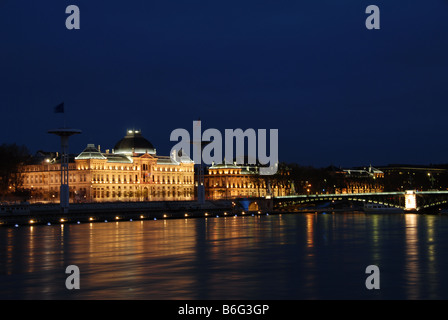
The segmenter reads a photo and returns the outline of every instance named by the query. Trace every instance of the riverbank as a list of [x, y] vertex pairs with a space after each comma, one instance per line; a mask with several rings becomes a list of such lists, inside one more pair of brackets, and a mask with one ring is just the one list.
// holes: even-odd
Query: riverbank
[[292, 213], [326, 213], [346, 212], [348, 209], [334, 210], [311, 209], [294, 212], [290, 212], [271, 210], [265, 208], [255, 211], [246, 211], [236, 202], [226, 200], [220, 200], [216, 201], [207, 201], [202, 204], [195, 201], [171, 201], [149, 202], [116, 202], [94, 203], [84, 203], [70, 204], [68, 213], [62, 213], [59, 204], [40, 204], [16, 205], [14, 210], [0, 213], [0, 226], [9, 226], [72, 223], [85, 223], [119, 221], [151, 220], [166, 219], [194, 218], [257, 215], [270, 215]]
[[213, 216], [220, 215], [241, 214], [242, 209], [230, 201], [207, 201], [202, 204], [195, 201], [162, 201], [158, 202], [116, 202], [94, 203], [81, 203], [71, 204], [67, 213], [62, 213], [59, 204], [38, 204], [18, 205], [10, 208], [10, 210], [2, 212], [0, 216], [0, 225], [8, 226], [8, 225], [68, 223], [110, 221], [148, 219], [158, 219]]
[[[348, 212], [366, 214], [361, 208], [304, 208], [300, 210], [291, 211], [279, 210], [269, 210], [265, 208], [255, 211], [246, 211], [236, 202], [228, 200], [218, 200], [216, 201], [207, 201], [203, 204], [193, 201], [124, 202], [82, 203], [70, 204], [68, 213], [62, 213], [59, 204], [23, 204], [14, 206], [10, 206], [9, 212], [3, 210], [0, 214], [0, 226], [13, 226], [47, 224], [76, 223], [86, 223], [101, 222], [147, 220], [193, 218], [259, 215], [298, 214], [298, 213], [307, 214], [312, 213], [323, 214], [344, 213]], [[366, 213], [369, 214], [385, 214], [383, 213]], [[416, 212], [406, 212], [409, 213], [418, 213]]]

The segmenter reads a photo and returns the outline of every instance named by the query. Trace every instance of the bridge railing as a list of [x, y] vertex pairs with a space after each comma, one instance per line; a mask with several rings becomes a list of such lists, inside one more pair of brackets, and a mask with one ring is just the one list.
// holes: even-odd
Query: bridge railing
[[[397, 207], [403, 208], [407, 210], [417, 210], [439, 206], [448, 206], [448, 191], [442, 190], [419, 191], [417, 190], [406, 190], [408, 191], [388, 192], [364, 193], [323, 194], [307, 194], [283, 196], [274, 197], [274, 200], [291, 204], [291, 202], [297, 202], [294, 204], [303, 204], [316, 201], [335, 200], [361, 201], [365, 202], [382, 204]], [[391, 200], [390, 197], [394, 197]], [[384, 198], [389, 197], [389, 199]]]

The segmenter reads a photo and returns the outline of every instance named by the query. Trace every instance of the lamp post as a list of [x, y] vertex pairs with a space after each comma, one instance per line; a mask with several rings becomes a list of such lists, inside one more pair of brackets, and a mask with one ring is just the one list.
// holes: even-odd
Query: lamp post
[[[205, 203], [205, 194], [204, 175], [204, 169], [202, 163], [202, 156], [199, 164], [198, 181], [198, 189], [197, 187], [198, 195], [198, 202], [202, 204]], [[204, 141], [200, 143], [201, 151], [202, 152], [203, 147], [209, 143], [211, 142], [204, 142]]]
[[64, 214], [68, 212], [69, 204], [69, 169], [68, 162], [69, 164], [68, 153], [68, 140], [70, 136], [75, 134], [79, 134], [83, 131], [76, 129], [72, 129], [63, 128], [59, 129], [49, 130], [48, 133], [58, 135], [61, 139], [61, 160], [60, 164], [61, 168], [61, 174], [60, 197], [60, 202], [61, 210]]
[[198, 148], [195, 152], [199, 151], [200, 155], [199, 160], [200, 158], [198, 173], [198, 183], [197, 187], [198, 201], [201, 205], [205, 203], [205, 195], [204, 174], [204, 169], [202, 163], [202, 151], [205, 146], [210, 143], [212, 142], [210, 141], [191, 141], [191, 143], [194, 147]]

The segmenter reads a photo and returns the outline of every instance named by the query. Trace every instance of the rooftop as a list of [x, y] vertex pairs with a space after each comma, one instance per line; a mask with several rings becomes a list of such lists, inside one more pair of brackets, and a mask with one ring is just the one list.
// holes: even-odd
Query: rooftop
[[114, 151], [115, 154], [134, 154], [132, 153], [142, 154], [146, 153], [151, 154], [155, 154], [156, 150], [150, 141], [143, 137], [140, 130], [127, 130], [127, 135], [115, 144]]
[[86, 148], [75, 158], [76, 160], [85, 159], [106, 159], [106, 157], [96, 148], [94, 144], [88, 144]]

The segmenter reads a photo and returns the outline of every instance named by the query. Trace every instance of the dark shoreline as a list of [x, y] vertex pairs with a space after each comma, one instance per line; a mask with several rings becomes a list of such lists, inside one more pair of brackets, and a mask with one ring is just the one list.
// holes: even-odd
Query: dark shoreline
[[62, 213], [58, 212], [20, 215], [14, 215], [2, 216], [0, 219], [0, 227], [32, 225], [57, 224], [96, 223], [94, 222], [133, 221], [146, 220], [198, 218], [214, 218], [240, 216], [270, 215], [289, 214], [316, 213], [326, 213], [347, 212], [347, 210], [328, 210], [324, 211], [312, 210], [307, 210], [294, 212], [274, 211], [245, 211], [240, 209], [236, 210], [226, 210], [222, 208], [220, 209], [211, 209], [172, 211], [147, 211], [137, 210], [134, 212], [126, 212], [118, 210], [113, 212], [76, 212]]
[[67, 213], [62, 212], [59, 204], [39, 204], [17, 205], [17, 210], [10, 212], [5, 212], [0, 215], [0, 226], [46, 224], [63, 223], [94, 222], [136, 220], [140, 220], [176, 218], [195, 217], [204, 217], [206, 214], [211, 216], [237, 214], [242, 212], [241, 208], [237, 208], [231, 201], [208, 201], [203, 204], [193, 201], [161, 201], [159, 202], [123, 202], [101, 203], [79, 203], [71, 204]]
[[[308, 208], [303, 210], [297, 211], [261, 210], [257, 211], [245, 211], [240, 207], [232, 205], [231, 201], [221, 201], [217, 202], [207, 202], [201, 205], [196, 202], [172, 203], [145, 203], [146, 205], [131, 203], [75, 204], [71, 205], [68, 213], [61, 213], [59, 205], [30, 205], [30, 212], [26, 213], [19, 213], [3, 215], [0, 218], [0, 226], [8, 227], [15, 226], [23, 226], [53, 224], [68, 224], [123, 221], [156, 220], [163, 219], [200, 218], [211, 218], [222, 217], [268, 215], [313, 213], [328, 214], [348, 212], [373, 215], [385, 213], [367, 213], [361, 210], [344, 208], [338, 209]], [[163, 204], [164, 208], [160, 205]]]

